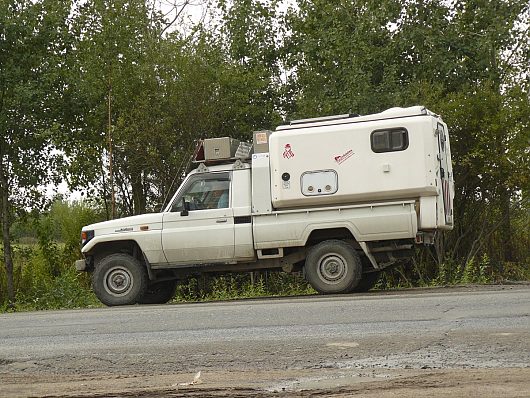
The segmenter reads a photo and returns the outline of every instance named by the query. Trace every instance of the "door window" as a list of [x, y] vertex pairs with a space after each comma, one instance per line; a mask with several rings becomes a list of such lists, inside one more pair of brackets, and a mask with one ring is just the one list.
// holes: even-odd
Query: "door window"
[[183, 201], [189, 204], [189, 211], [199, 210], [229, 208], [230, 186], [230, 178], [229, 173], [215, 173], [195, 176], [190, 179], [180, 194], [175, 199], [171, 207], [171, 212], [179, 212], [183, 210]]

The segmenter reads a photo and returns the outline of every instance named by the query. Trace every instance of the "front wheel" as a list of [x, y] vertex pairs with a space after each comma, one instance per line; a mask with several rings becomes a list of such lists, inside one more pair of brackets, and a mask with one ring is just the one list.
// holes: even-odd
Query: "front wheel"
[[319, 292], [325, 294], [350, 293], [358, 284], [362, 275], [362, 266], [360, 257], [354, 248], [349, 244], [343, 241], [337, 240], [329, 240], [320, 243], [310, 249], [306, 259], [305, 268], [306, 278], [313, 288]]
[[148, 279], [146, 269], [139, 260], [128, 254], [122, 253], [117, 253], [105, 257], [95, 268], [92, 278], [92, 284], [94, 292], [100, 301], [107, 306], [130, 305], [137, 303], [140, 298], [145, 294], [148, 284]]

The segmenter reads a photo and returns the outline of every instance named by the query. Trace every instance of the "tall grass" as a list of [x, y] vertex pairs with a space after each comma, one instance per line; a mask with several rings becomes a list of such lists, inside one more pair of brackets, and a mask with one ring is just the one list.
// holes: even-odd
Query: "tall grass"
[[[16, 226], [16, 236], [19, 240], [13, 245], [14, 277], [17, 311], [68, 308], [83, 308], [101, 306], [90, 287], [90, 275], [77, 273], [73, 265], [75, 260], [81, 258], [79, 246], [79, 234], [82, 226], [100, 220], [102, 215], [86, 204], [56, 202], [46, 214], [36, 217]], [[410, 265], [396, 267], [383, 273], [375, 288], [388, 289], [406, 287], [465, 284], [474, 283], [495, 283], [507, 280], [530, 280], [530, 270], [527, 262], [497, 262], [484, 253], [463, 263], [447, 261], [438, 266], [429, 257], [427, 250], [419, 251]], [[261, 272], [194, 277], [178, 285], [174, 302], [204, 301], [254, 297], [316, 294], [301, 275], [262, 271]], [[8, 311], [7, 300], [5, 266], [3, 262], [3, 249], [0, 245], [0, 312]]]
[[[81, 203], [65, 203], [57, 200], [47, 214], [35, 216], [29, 215], [17, 225], [15, 229], [20, 235], [13, 245], [14, 281], [16, 296], [15, 310], [32, 310], [70, 308], [79, 308], [100, 305], [97, 299], [90, 289], [87, 275], [78, 274], [73, 267], [73, 262], [80, 257], [79, 238], [81, 227], [98, 219], [98, 213], [90, 207]], [[6, 311], [8, 307], [5, 267], [3, 260], [3, 247], [0, 246], [0, 311]], [[29, 240], [34, 243], [18, 243], [24, 240]], [[32, 239], [25, 239], [29, 234]]]
[[307, 295], [317, 293], [300, 274], [289, 274], [271, 271], [262, 271], [262, 272], [231, 274], [221, 276], [211, 277], [206, 276], [190, 278], [187, 282], [179, 285], [173, 301], [178, 302], [203, 301], [225, 300], [239, 298], [282, 296]]

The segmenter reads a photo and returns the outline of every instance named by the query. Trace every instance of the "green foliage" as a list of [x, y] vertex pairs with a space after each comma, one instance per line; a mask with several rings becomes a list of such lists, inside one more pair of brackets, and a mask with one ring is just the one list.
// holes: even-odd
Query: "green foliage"
[[[91, 290], [87, 275], [77, 273], [72, 263], [55, 263], [50, 269], [50, 257], [60, 259], [62, 254], [60, 244], [43, 251], [34, 245], [16, 246], [14, 251], [15, 269], [14, 276], [17, 295], [14, 310], [19, 311], [68, 308], [82, 308], [101, 305]], [[0, 312], [8, 309], [6, 297], [2, 294], [4, 283], [5, 273], [0, 272]]]
[[486, 283], [492, 281], [492, 270], [490, 265], [490, 261], [487, 255], [483, 254], [482, 258], [478, 261], [472, 259], [465, 264], [461, 279], [463, 283]]
[[300, 275], [266, 271], [253, 273], [232, 274], [224, 276], [210, 277], [191, 278], [185, 283], [178, 285], [174, 302], [226, 300], [240, 298], [303, 295], [314, 294], [316, 293]]
[[316, 116], [350, 112], [359, 113], [369, 113], [395, 106], [401, 78], [399, 63], [402, 58], [399, 50], [399, 44], [391, 27], [398, 19], [402, 9], [399, 1], [387, 0], [378, 2], [366, 1], [308, 1], [302, 0], [297, 2], [297, 8], [290, 9], [285, 19], [286, 29], [292, 33], [287, 37], [283, 52], [286, 65], [293, 70], [288, 85], [293, 96], [290, 101], [289, 107], [296, 117]]
[[[252, 69], [239, 62], [243, 50], [233, 51], [227, 48], [223, 39], [215, 36], [199, 26], [190, 38], [176, 31], [163, 35], [166, 23], [154, 7], [154, 2], [97, 0], [76, 5], [72, 21], [75, 49], [72, 53], [69, 79], [72, 91], [79, 100], [75, 106], [76, 123], [72, 138], [66, 152], [70, 157], [70, 183], [87, 190], [90, 197], [99, 196], [108, 208], [110, 192], [108, 168], [110, 139], [113, 147], [114, 180], [118, 204], [118, 215], [131, 215], [157, 209], [173, 188], [171, 184], [175, 177], [180, 178], [190, 156], [194, 140], [208, 136], [228, 135], [248, 139], [253, 129], [270, 128], [279, 120], [274, 105], [274, 79], [271, 75], [275, 61], [274, 55], [267, 56], [268, 63], [263, 66], [264, 57], [254, 61]], [[226, 10], [226, 27], [230, 18], [236, 18], [230, 29], [239, 39], [248, 25], [236, 27], [257, 3], [250, 7], [244, 7], [237, 13]], [[252, 25], [258, 32], [265, 17], [268, 30], [273, 20], [266, 7], [262, 6], [259, 12], [244, 22], [254, 21]], [[274, 50], [274, 42], [268, 39], [269, 49]]]
[[291, 71], [286, 85], [292, 100], [285, 112], [301, 117], [352, 111], [362, 113], [380, 111], [395, 105], [407, 106], [421, 104], [440, 114], [449, 125], [455, 177], [455, 230], [439, 238], [435, 255], [416, 259], [415, 268], [423, 281], [430, 280], [448, 264], [468, 264], [472, 259], [487, 255], [500, 271], [504, 262], [514, 262], [527, 267], [530, 250], [528, 235], [520, 227], [523, 222], [528, 230], [530, 157], [528, 135], [530, 129], [528, 24], [523, 23], [530, 15], [528, 1], [484, 2], [461, 0], [450, 3], [437, 0], [421, 1], [386, 0], [378, 3], [363, 1], [311, 1], [299, 0], [296, 7], [288, 11], [284, 22], [290, 33], [284, 43], [284, 61]]
[[[37, 301], [55, 306], [88, 303], [93, 297], [66, 287], [76, 282], [84, 290], [87, 280], [73, 278], [71, 262], [79, 256], [79, 231], [82, 225], [109, 217], [109, 135], [114, 152], [114, 179], [119, 216], [155, 210], [174, 189], [172, 182], [183, 177], [194, 139], [224, 135], [248, 140], [253, 130], [274, 128], [283, 118], [308, 117], [350, 112], [363, 113], [377, 112], [391, 107], [422, 104], [441, 115], [449, 125], [456, 186], [454, 231], [439, 236], [435, 248], [418, 250], [412, 267], [398, 267], [382, 276], [379, 287], [481, 282], [529, 278], [530, 250], [530, 153], [528, 148], [530, 125], [530, 77], [529, 8], [527, 0], [484, 1], [470, 0], [298, 1], [284, 12], [278, 0], [220, 0], [210, 3], [211, 24], [199, 23], [188, 32], [172, 29], [153, 1], [99, 0], [84, 2], [48, 0], [8, 0], [0, 4], [0, 206], [4, 257], [0, 280], [0, 303], [5, 303], [7, 286], [18, 291], [18, 300], [29, 308]], [[179, 287], [179, 301], [308, 292], [307, 285], [298, 278], [267, 272], [252, 282], [249, 275], [192, 280]], [[48, 182], [63, 180], [83, 191], [92, 205], [55, 202], [48, 208], [40, 192]], [[19, 240], [13, 251], [14, 267], [9, 250], [12, 239]]]
[[0, 218], [9, 300], [14, 301], [13, 264], [10, 241], [10, 230], [15, 214], [29, 208], [37, 208], [41, 203], [41, 188], [45, 183], [61, 181], [59, 173], [64, 159], [53, 150], [61, 146], [58, 132], [63, 128], [68, 110], [63, 95], [65, 84], [64, 74], [66, 70], [64, 59], [69, 48], [68, 35], [68, 25], [69, 3], [52, 0], [13, 0], [0, 3], [0, 205]]
[[34, 1], [19, 0], [2, 2], [0, 9], [0, 99], [0, 172], [4, 182], [0, 186], [3, 192], [7, 191], [10, 205], [16, 210], [26, 207], [33, 208], [39, 195], [38, 188], [49, 180], [59, 181], [58, 168], [62, 162], [62, 158], [53, 152], [57, 130], [61, 129], [61, 118], [66, 111], [62, 96], [62, 90], [64, 83], [64, 55], [68, 47], [67, 17], [69, 10], [68, 3], [46, 0]]
[[[81, 226], [101, 220], [102, 215], [95, 209], [83, 202], [68, 203], [57, 200], [51, 206], [49, 212], [39, 215], [28, 216], [27, 223], [36, 230], [37, 242], [32, 244], [17, 244], [13, 245], [14, 273], [14, 283], [16, 294], [16, 303], [15, 310], [36, 310], [40, 309], [77, 308], [96, 305], [100, 305], [90, 288], [89, 275], [77, 273], [72, 263], [80, 257], [79, 243]], [[6, 276], [5, 272], [0, 271], [0, 308], [7, 309], [6, 282]]]
[[62, 263], [71, 263], [80, 257], [80, 231], [83, 226], [99, 221], [103, 221], [105, 216], [102, 211], [88, 202], [72, 202], [68, 203], [61, 200], [57, 200], [52, 203], [49, 213], [41, 217], [40, 222], [41, 225], [49, 225], [50, 231], [52, 236], [63, 244], [62, 254]]
[[[78, 273], [71, 263], [62, 265], [61, 269], [58, 275], [53, 275], [48, 265], [50, 260], [45, 256], [49, 255], [50, 251], [45, 254], [37, 249], [32, 255], [31, 259], [22, 270], [18, 288], [17, 301], [17, 310], [35, 310], [50, 309], [73, 308], [84, 308], [92, 306], [101, 306], [101, 304], [92, 292], [86, 275]], [[57, 258], [59, 253], [54, 253]]]

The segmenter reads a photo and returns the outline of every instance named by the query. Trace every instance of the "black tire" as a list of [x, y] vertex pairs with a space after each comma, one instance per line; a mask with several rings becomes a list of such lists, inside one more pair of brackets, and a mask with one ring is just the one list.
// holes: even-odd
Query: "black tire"
[[366, 292], [373, 288], [379, 280], [381, 273], [380, 271], [375, 271], [377, 272], [364, 273], [359, 283], [358, 284], [352, 291], [357, 293]]
[[139, 304], [164, 304], [170, 301], [174, 297], [177, 285], [177, 281], [172, 280], [151, 284], [149, 285], [144, 295], [138, 301]]
[[310, 249], [305, 262], [305, 270], [306, 278], [314, 289], [323, 294], [328, 294], [349, 293], [356, 287], [360, 280], [362, 275], [362, 267], [360, 257], [354, 248], [349, 244], [343, 241], [337, 240], [329, 240], [320, 243]]
[[104, 304], [108, 306], [131, 305], [137, 303], [140, 298], [145, 294], [148, 284], [148, 278], [146, 268], [135, 258], [130, 255], [123, 253], [108, 255], [100, 262], [96, 266], [92, 278], [92, 286], [95, 293], [99, 300]]

